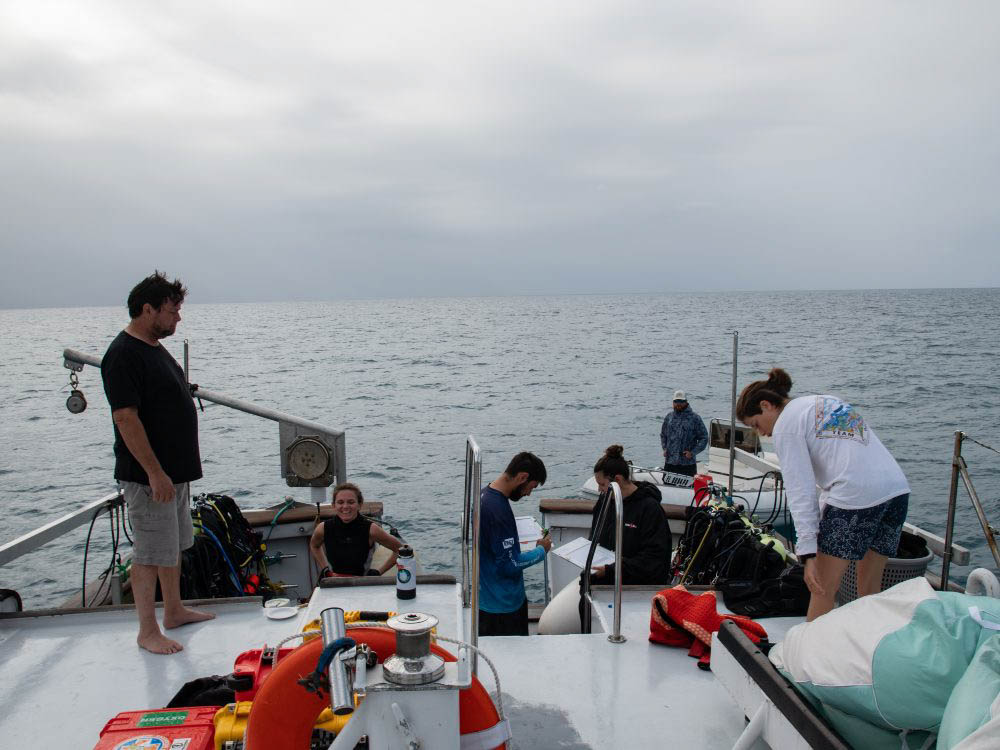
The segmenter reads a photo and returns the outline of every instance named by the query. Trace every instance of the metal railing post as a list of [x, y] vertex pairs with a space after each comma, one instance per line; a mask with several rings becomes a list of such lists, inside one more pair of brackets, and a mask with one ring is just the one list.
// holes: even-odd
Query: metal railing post
[[988, 545], [998, 567], [1000, 567], [1000, 552], [997, 547], [994, 531], [990, 525], [977, 492], [974, 487], [964, 459], [959, 457], [959, 469], [962, 480], [969, 495], [982, 528]]
[[[466, 468], [463, 513], [462, 552], [463, 580], [462, 585], [463, 607], [469, 609], [470, 631], [468, 641], [473, 647], [478, 646], [479, 554], [481, 486], [482, 462], [480, 448], [471, 434], [466, 441]], [[469, 656], [473, 674], [478, 675], [478, 660], [475, 651]]]
[[950, 483], [944, 547], [944, 551], [942, 557], [941, 590], [947, 591], [949, 586], [949, 574], [952, 555], [952, 544], [957, 498], [957, 492], [962, 444], [964, 434], [960, 431], [955, 431], [955, 436], [952, 463], [952, 474]]
[[471, 448], [467, 438], [465, 462], [465, 472], [463, 494], [461, 563], [462, 563], [462, 608], [468, 608], [470, 603], [470, 580], [469, 576], [471, 565], [470, 553], [471, 535], [471, 483], [472, 461], [470, 456]]
[[[611, 482], [608, 489], [599, 498], [597, 503], [602, 503], [597, 522], [594, 527], [594, 531], [584, 569], [581, 596], [585, 604], [592, 605], [593, 601], [591, 594], [591, 569], [594, 556], [607, 519], [613, 496], [616, 511], [615, 550], [614, 632], [607, 638], [614, 643], [620, 643], [626, 640], [620, 631], [622, 576], [622, 564], [621, 557], [623, 526], [623, 501], [619, 485], [615, 482]], [[589, 634], [592, 630], [592, 606], [583, 606], [582, 633]]]
[[[586, 605], [592, 604], [591, 591], [591, 571], [593, 559], [600, 536], [603, 530], [610, 505], [609, 488], [599, 495], [595, 508], [599, 511], [593, 534], [582, 574], [581, 597]], [[592, 606], [583, 606], [581, 629], [583, 634], [590, 634], [592, 630]]]
[[736, 422], [737, 380], [738, 331], [733, 331], [733, 369], [732, 376], [730, 438], [729, 459], [729, 476], [728, 491], [731, 498], [734, 493], [734, 481]]
[[611, 482], [611, 488], [614, 496], [616, 513], [615, 548], [615, 576], [614, 599], [614, 621], [613, 632], [607, 639], [613, 643], [623, 643], [626, 639], [621, 633], [621, 612], [622, 578], [623, 514], [623, 500], [620, 488], [616, 482]]

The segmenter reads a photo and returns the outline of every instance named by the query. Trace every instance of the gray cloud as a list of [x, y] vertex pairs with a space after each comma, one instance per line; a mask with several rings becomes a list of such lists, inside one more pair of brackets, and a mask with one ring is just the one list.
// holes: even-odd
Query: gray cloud
[[812, 288], [1000, 285], [994, 254], [997, 236], [1000, 10], [991, 4], [652, 3], [547, 3], [527, 11], [501, 4], [438, 3], [432, 6], [316, 2], [281, 8], [265, 3], [40, 3], [8, 3], [0, 14], [0, 306], [115, 304], [134, 280], [156, 266], [186, 279], [197, 301], [708, 288]]

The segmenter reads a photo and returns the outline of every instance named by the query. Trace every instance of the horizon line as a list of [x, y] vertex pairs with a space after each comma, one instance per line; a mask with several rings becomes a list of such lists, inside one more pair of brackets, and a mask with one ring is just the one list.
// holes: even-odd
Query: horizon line
[[[302, 303], [306, 304], [340, 302], [368, 302], [372, 301], [397, 302], [422, 300], [475, 299], [507, 299], [549, 297], [675, 296], [683, 296], [707, 294], [772, 294], [895, 291], [979, 291], [1000, 290], [1000, 286], [982, 286], [938, 287], [934, 286], [918, 287], [791, 288], [777, 289], [729, 289], [650, 291], [622, 290], [594, 292], [527, 292], [515, 294], [414, 295], [408, 296], [365, 296], [317, 297], [247, 300], [222, 299], [210, 301], [185, 301], [189, 305], [242, 305]], [[8, 307], [0, 303], [0, 311], [83, 309], [96, 309], [125, 307], [124, 300], [114, 304], [47, 305]]]

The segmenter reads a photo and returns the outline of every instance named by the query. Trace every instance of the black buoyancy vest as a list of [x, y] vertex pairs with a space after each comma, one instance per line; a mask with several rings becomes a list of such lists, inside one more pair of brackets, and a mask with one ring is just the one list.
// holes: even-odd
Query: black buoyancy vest
[[345, 524], [338, 516], [324, 522], [324, 545], [327, 558], [334, 573], [361, 576], [365, 575], [365, 569], [370, 547], [369, 537], [371, 521], [359, 515], [351, 522]]

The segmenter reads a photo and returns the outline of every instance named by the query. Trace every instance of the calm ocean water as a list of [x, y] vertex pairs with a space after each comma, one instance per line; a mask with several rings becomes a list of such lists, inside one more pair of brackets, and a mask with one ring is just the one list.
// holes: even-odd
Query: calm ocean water
[[[187, 305], [176, 336], [164, 342], [180, 362], [185, 337], [192, 347], [191, 379], [205, 387], [346, 430], [349, 477], [361, 485], [367, 497], [385, 502], [386, 515], [420, 552], [425, 570], [458, 570], [465, 436], [473, 433], [484, 450], [484, 481], [489, 481], [519, 449], [533, 450], [546, 462], [550, 481], [515, 510], [538, 514], [537, 497], [573, 497], [605, 446], [618, 441], [636, 464], [659, 463], [658, 432], [674, 388], [687, 390], [693, 408], [704, 418], [729, 415], [732, 330], [740, 331], [740, 386], [778, 364], [790, 370], [796, 394], [828, 391], [856, 404], [904, 468], [913, 489], [909, 520], [932, 530], [943, 530], [954, 429], [1000, 448], [1000, 289], [979, 289], [426, 299], [302, 303]], [[64, 346], [99, 355], [128, 319], [123, 308], [0, 310], [0, 379], [5, 391], [0, 413], [0, 479], [4, 543], [114, 489], [111, 422], [98, 371], [88, 366], [80, 377], [90, 408], [74, 417], [64, 408], [69, 372], [61, 366]], [[276, 424], [207, 404], [200, 423], [205, 476], [192, 491], [231, 493], [245, 508], [273, 504], [290, 493], [308, 502], [308, 492], [285, 486], [280, 476]], [[0, 570], [0, 586], [19, 589], [32, 607], [71, 593], [80, 583], [85, 528]], [[965, 452], [976, 487], [994, 523], [1000, 523], [1000, 456], [968, 443]], [[994, 567], [965, 492], [961, 493], [956, 539], [974, 549], [974, 563]], [[91, 571], [107, 564], [107, 523], [92, 546]], [[542, 598], [541, 569], [529, 570], [529, 599]]]

